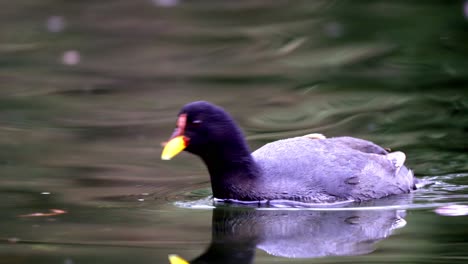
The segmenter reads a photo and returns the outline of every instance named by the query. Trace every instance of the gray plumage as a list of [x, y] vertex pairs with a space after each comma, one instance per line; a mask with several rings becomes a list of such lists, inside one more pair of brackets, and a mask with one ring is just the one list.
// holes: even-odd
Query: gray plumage
[[296, 200], [315, 202], [337, 202], [347, 200], [358, 201], [384, 197], [393, 194], [409, 193], [414, 185], [412, 172], [403, 166], [395, 166], [404, 163], [405, 155], [401, 152], [388, 153], [385, 149], [369, 141], [348, 137], [341, 137], [325, 139], [311, 139], [307, 137], [297, 137], [277, 141], [270, 143], [251, 153], [261, 173], [259, 178], [253, 184], [262, 186], [260, 196], [270, 199], [292, 198]]

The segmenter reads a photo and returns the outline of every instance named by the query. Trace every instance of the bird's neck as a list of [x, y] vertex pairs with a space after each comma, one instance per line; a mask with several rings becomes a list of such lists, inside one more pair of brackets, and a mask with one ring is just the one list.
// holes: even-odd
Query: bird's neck
[[221, 146], [214, 146], [207, 151], [205, 155], [201, 156], [209, 171], [214, 198], [222, 199], [249, 199], [250, 190], [259, 174], [259, 170], [246, 144], [235, 144], [227, 142]]

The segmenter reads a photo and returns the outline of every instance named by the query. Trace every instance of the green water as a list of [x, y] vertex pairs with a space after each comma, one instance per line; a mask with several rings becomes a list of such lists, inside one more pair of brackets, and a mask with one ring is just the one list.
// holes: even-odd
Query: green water
[[[167, 255], [176, 253], [189, 260], [200, 259], [209, 263], [466, 263], [468, 258], [466, 238], [468, 234], [467, 213], [455, 205], [468, 205], [468, 34], [468, 3], [463, 1], [159, 1], [18, 1], [1, 1], [0, 51], [0, 263], [168, 263]], [[170, 162], [160, 161], [161, 143], [171, 135], [179, 107], [193, 100], [209, 100], [226, 108], [241, 125], [253, 150], [273, 140], [316, 132], [331, 136], [348, 135], [367, 139], [389, 148], [406, 152], [408, 166], [430, 183], [411, 195], [353, 207], [348, 210], [257, 210], [211, 206], [209, 176], [199, 158], [183, 153]], [[447, 207], [463, 216], [448, 216]], [[55, 216], [51, 209], [64, 210]]]

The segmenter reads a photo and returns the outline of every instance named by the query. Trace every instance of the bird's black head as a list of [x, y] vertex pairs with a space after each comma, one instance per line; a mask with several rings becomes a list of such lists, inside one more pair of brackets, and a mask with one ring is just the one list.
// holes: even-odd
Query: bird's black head
[[187, 151], [200, 156], [204, 158], [208, 155], [216, 155], [221, 153], [215, 153], [224, 150], [231, 150], [234, 144], [238, 148], [243, 148], [245, 144], [242, 133], [235, 123], [230, 115], [220, 107], [205, 101], [197, 101], [185, 105], [178, 114], [177, 124], [174, 132], [163, 150], [162, 159], [170, 159], [183, 150]]

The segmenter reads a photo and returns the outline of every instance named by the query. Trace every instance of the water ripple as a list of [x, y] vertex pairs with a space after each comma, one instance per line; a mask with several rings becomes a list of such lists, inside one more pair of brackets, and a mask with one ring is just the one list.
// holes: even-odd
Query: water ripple
[[216, 207], [223, 206], [254, 208], [258, 210], [299, 210], [322, 211], [347, 211], [388, 210], [427, 209], [444, 208], [444, 206], [451, 206], [457, 204], [466, 204], [468, 200], [468, 194], [463, 193], [468, 187], [468, 185], [451, 184], [450, 182], [456, 179], [466, 179], [468, 174], [448, 174], [439, 176], [423, 177], [422, 179], [425, 184], [418, 190], [410, 194], [390, 196], [385, 198], [362, 202], [349, 201], [335, 204], [313, 204], [295, 201], [284, 200], [258, 201], [249, 202], [232, 200], [223, 200], [214, 198], [208, 194], [209, 190], [205, 189], [201, 190], [197, 190], [178, 196], [181, 200], [172, 202], [175, 206], [183, 208], [196, 209], [212, 209]]

